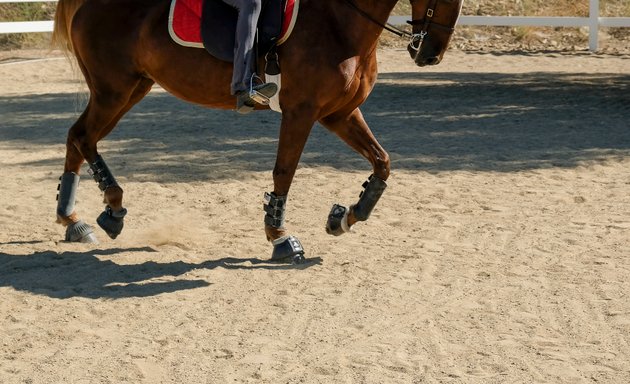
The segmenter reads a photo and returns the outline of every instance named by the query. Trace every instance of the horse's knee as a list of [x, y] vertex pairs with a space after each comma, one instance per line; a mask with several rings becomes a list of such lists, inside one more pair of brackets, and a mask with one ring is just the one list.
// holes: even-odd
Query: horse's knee
[[373, 168], [374, 176], [382, 180], [382, 181], [386, 181], [389, 177], [390, 173], [390, 158], [387, 152], [383, 150], [378, 152], [373, 161]]

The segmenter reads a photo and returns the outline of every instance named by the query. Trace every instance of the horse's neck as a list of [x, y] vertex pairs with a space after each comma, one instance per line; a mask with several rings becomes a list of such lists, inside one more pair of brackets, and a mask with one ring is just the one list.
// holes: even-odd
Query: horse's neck
[[[355, 33], [361, 36], [360, 40], [364, 43], [375, 44], [382, 30], [398, 0], [339, 0], [334, 2], [336, 7], [346, 7], [348, 18], [343, 20], [345, 25], [351, 26], [350, 33]], [[338, 1], [347, 2], [341, 6]], [[370, 34], [374, 39], [366, 39]]]
[[[359, 8], [377, 20], [381, 23], [386, 23], [387, 20], [393, 9], [398, 2], [398, 0], [349, 0], [349, 1], [354, 3]], [[347, 2], [348, 0], [342, 0]]]
[[373, 16], [377, 17], [377, 14], [384, 18], [388, 18], [396, 4], [397, 4], [399, 0], [351, 0], [367, 12], [374, 12]]

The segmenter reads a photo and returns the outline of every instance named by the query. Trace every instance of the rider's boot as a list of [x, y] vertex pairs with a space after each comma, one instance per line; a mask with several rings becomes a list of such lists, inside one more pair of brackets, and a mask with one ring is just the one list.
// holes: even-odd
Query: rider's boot
[[269, 99], [277, 93], [278, 89], [277, 85], [274, 83], [264, 83], [253, 86], [250, 90], [238, 91], [236, 94], [237, 102], [236, 109], [238, 113], [246, 114], [254, 110], [255, 104], [257, 103], [265, 105], [269, 104]]

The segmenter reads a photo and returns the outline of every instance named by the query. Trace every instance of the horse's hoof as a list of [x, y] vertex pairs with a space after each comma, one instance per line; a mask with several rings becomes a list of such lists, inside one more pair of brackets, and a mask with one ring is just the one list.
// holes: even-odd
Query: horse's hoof
[[94, 235], [92, 227], [81, 220], [77, 222], [69, 225], [68, 225], [66, 229], [65, 241], [71, 242], [90, 243], [99, 243], [95, 235]]
[[305, 263], [304, 250], [300, 242], [296, 237], [292, 236], [285, 236], [280, 238], [273, 241], [274, 249], [272, 255], [271, 260], [276, 261], [282, 261], [287, 260], [290, 258], [293, 264], [300, 264]]
[[304, 255], [302, 254], [297, 254], [292, 257], [292, 264], [297, 265], [304, 264], [306, 261], [306, 259]]
[[97, 219], [97, 223], [107, 234], [110, 238], [115, 239], [122, 231], [124, 224], [124, 217], [127, 213], [127, 211], [124, 207], [120, 212], [114, 212], [108, 205], [105, 211], [101, 213]]
[[338, 236], [350, 231], [350, 229], [347, 222], [349, 210], [345, 207], [337, 204], [333, 204], [332, 208], [328, 216], [326, 227], [326, 232], [331, 235]]

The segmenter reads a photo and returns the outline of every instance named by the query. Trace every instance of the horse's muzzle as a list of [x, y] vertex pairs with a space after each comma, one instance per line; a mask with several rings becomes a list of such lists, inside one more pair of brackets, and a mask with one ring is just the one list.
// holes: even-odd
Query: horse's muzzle
[[407, 49], [411, 57], [417, 65], [421, 67], [425, 66], [436, 65], [440, 63], [441, 59], [438, 55], [433, 54], [427, 55], [423, 55], [423, 51], [421, 48], [417, 49], [410, 43], [407, 48]]
[[430, 57], [428, 58], [416, 58], [415, 63], [419, 66], [435, 65], [439, 64], [441, 60], [440, 59], [439, 57]]

